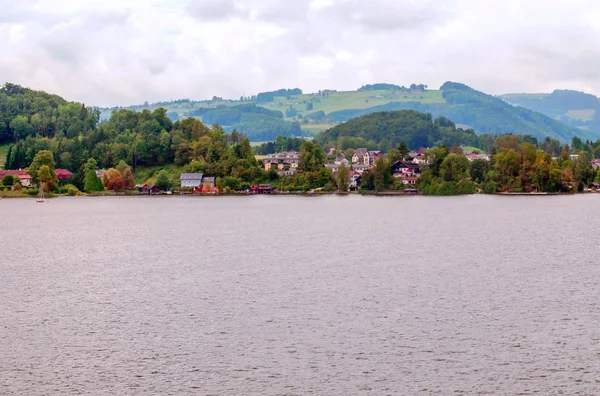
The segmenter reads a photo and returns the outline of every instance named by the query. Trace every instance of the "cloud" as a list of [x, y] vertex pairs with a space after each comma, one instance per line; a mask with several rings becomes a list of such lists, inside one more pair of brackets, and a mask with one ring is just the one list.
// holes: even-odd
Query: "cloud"
[[204, 99], [215, 95], [232, 98], [285, 87], [299, 87], [308, 93], [324, 89], [355, 89], [366, 83], [387, 82], [407, 85], [416, 81], [435, 87], [447, 80], [460, 81], [489, 93], [548, 91], [557, 88], [581, 89], [600, 95], [600, 73], [596, 67], [600, 58], [600, 21], [593, 16], [600, 14], [600, 3], [593, 0], [572, 0], [568, 2], [505, 0], [501, 2], [470, 0], [221, 0], [148, 0], [143, 3], [133, 0], [32, 0], [6, 3], [0, 16], [0, 39], [3, 44], [3, 55], [0, 59], [0, 76], [7, 81], [60, 94], [68, 99], [99, 105], [123, 105], [181, 98]]

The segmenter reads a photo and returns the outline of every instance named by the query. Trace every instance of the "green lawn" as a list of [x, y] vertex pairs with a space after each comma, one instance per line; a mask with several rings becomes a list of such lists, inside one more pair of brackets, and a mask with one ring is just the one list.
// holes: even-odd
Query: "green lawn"
[[[295, 96], [289, 99], [282, 97], [278, 97], [273, 101], [262, 105], [263, 107], [284, 112], [290, 106], [296, 109], [298, 113], [304, 115], [321, 110], [327, 114], [335, 111], [351, 109], [366, 109], [371, 107], [383, 105], [393, 102], [399, 102], [418, 101], [424, 103], [443, 103], [442, 91], [434, 90], [426, 91], [422, 95], [402, 94], [394, 94], [393, 91], [380, 90], [378, 91], [347, 91], [330, 93], [328, 97], [315, 96], [308, 94]], [[306, 111], [306, 105], [311, 100], [313, 104], [313, 109]]]
[[463, 146], [462, 148], [464, 152], [476, 152], [480, 154], [484, 152], [483, 151], [475, 147], [469, 146]]
[[0, 169], [3, 169], [6, 161], [6, 157], [8, 150], [9, 144], [2, 144], [4, 145], [0, 145]]

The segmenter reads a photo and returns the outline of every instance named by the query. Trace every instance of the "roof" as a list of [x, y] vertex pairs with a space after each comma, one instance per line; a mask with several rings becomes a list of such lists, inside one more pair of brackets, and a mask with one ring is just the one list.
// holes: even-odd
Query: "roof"
[[203, 183], [209, 182], [210, 183], [214, 184], [215, 182], [215, 177], [204, 177], [203, 179]]
[[0, 179], [1, 179], [5, 176], [9, 175], [13, 176], [17, 176], [21, 179], [30, 179], [31, 177], [28, 173], [22, 170], [0, 170]]
[[73, 173], [70, 171], [66, 169], [56, 169], [55, 172], [58, 179], [67, 179], [73, 176]]
[[363, 156], [367, 154], [368, 153], [368, 149], [366, 148], [357, 148], [354, 152], [355, 155], [359, 156]]
[[404, 160], [400, 160], [391, 165], [392, 168], [397, 166], [400, 167], [412, 169], [418, 169], [421, 167], [417, 164], [412, 162], [402, 161]]
[[201, 181], [203, 177], [203, 174], [201, 173], [182, 173], [180, 176], [180, 180], [196, 180]]

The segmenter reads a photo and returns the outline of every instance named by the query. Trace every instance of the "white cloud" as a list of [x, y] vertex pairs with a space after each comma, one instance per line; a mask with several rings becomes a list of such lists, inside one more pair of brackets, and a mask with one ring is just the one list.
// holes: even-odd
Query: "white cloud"
[[600, 94], [600, 44], [600, 4], [594, 0], [550, 1], [412, 0], [155, 0], [142, 1], [132, 0], [33, 0], [17, 1], [0, 0], [0, 40], [3, 44], [3, 55], [0, 59], [0, 79], [57, 93], [69, 99], [100, 105], [122, 105], [187, 97], [197, 99], [219, 96], [233, 97], [286, 87], [299, 87], [308, 92], [323, 89], [355, 89], [365, 83], [384, 82], [403, 84], [422, 82], [434, 88], [447, 80], [459, 81], [490, 93], [547, 91], [557, 88], [572, 88]]

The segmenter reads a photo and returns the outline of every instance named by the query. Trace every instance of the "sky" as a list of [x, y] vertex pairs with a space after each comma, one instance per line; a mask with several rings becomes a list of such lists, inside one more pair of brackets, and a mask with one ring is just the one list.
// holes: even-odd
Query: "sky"
[[550, 92], [555, 89], [574, 89], [600, 95], [600, 0], [224, 0], [0, 0], [0, 83], [9, 82], [61, 95], [67, 99], [97, 106], [120, 106], [185, 98], [200, 100], [218, 96], [237, 99], [241, 96], [282, 88], [300, 88], [307, 93], [324, 89], [353, 90], [365, 84], [384, 82], [404, 85], [423, 83], [436, 89], [446, 81], [461, 82], [490, 94], [521, 92]]

